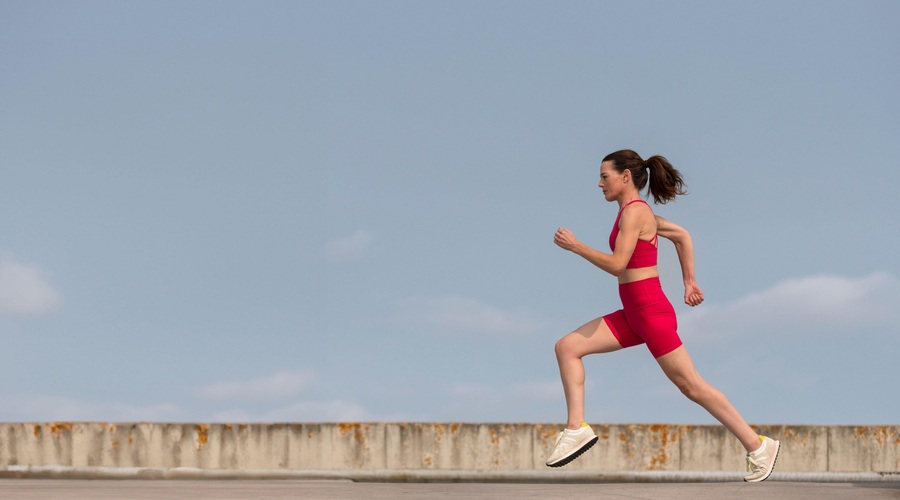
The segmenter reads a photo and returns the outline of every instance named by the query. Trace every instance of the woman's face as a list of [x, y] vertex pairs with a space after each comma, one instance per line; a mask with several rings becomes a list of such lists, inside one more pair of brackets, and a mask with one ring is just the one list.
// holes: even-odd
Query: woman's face
[[600, 179], [599, 186], [603, 193], [606, 200], [611, 201], [617, 200], [625, 185], [624, 178], [624, 173], [619, 173], [614, 167], [612, 161], [605, 161], [601, 163]]

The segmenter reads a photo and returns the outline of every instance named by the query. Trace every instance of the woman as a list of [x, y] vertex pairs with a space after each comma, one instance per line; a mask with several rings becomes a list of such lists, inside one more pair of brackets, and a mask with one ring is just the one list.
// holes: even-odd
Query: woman
[[677, 324], [674, 309], [664, 294], [660, 285], [657, 264], [659, 236], [671, 240], [675, 245], [681, 266], [685, 287], [684, 302], [693, 307], [703, 302], [703, 295], [694, 278], [692, 240], [686, 229], [655, 215], [649, 205], [641, 199], [640, 192], [647, 184], [656, 204], [664, 204], [685, 193], [683, 180], [679, 172], [662, 156], [653, 156], [645, 161], [633, 150], [621, 150], [608, 155], [602, 160], [599, 186], [607, 201], [616, 201], [620, 208], [609, 239], [611, 254], [598, 251], [580, 242], [569, 229], [557, 229], [553, 241], [559, 246], [580, 256], [601, 269], [617, 277], [623, 309], [591, 321], [565, 336], [556, 343], [555, 349], [567, 404], [568, 418], [567, 428], [559, 434], [553, 452], [545, 464], [555, 468], [569, 463], [593, 445], [599, 439], [584, 419], [584, 369], [581, 357], [589, 354], [610, 352], [645, 343], [668, 378], [690, 399], [703, 407], [737, 437], [747, 451], [748, 482], [764, 481], [771, 474], [780, 446], [778, 441], [756, 434], [723, 394], [701, 378], [676, 332]]

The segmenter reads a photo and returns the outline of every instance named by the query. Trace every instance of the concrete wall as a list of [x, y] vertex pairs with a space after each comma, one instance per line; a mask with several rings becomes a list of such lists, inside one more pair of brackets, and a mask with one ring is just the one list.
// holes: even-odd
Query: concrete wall
[[[207, 424], [189, 423], [74, 423], [0, 423], [0, 468], [52, 466], [121, 468], [191, 468], [217, 470], [278, 470], [546, 470], [544, 463], [561, 426], [542, 424], [388, 423]], [[600, 438], [598, 444], [564, 470], [677, 471], [734, 471], [744, 469], [744, 452], [736, 439], [720, 426], [617, 424], [593, 425]], [[757, 426], [758, 431], [782, 441], [784, 448], [778, 460], [778, 472], [900, 472], [900, 426]]]

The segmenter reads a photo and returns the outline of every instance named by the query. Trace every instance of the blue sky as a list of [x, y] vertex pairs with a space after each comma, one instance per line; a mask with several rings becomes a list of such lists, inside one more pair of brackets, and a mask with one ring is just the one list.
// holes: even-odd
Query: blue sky
[[[559, 225], [601, 249], [617, 211], [596, 189], [601, 157], [621, 147], [666, 156], [685, 176], [691, 194], [655, 210], [693, 232], [699, 281], [708, 300], [696, 310], [681, 305], [680, 272], [672, 245], [663, 245], [660, 275], [679, 314], [680, 332], [702, 375], [725, 392], [749, 422], [776, 424], [897, 424], [900, 338], [900, 237], [894, 191], [900, 186], [899, 7], [896, 2], [412, 2], [54, 2], [2, 0], [0, 15], [0, 420], [207, 421], [458, 421], [565, 422], [565, 408], [553, 352], [556, 339], [590, 319], [619, 308], [615, 279], [551, 243]], [[712, 423], [712, 419], [668, 383], [645, 348], [587, 358], [587, 419], [593, 422]]]

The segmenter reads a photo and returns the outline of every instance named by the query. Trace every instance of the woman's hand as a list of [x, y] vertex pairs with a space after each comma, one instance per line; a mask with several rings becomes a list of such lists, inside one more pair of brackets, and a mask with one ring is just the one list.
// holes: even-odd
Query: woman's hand
[[694, 283], [685, 283], [685, 293], [684, 300], [686, 304], [692, 307], [699, 305], [703, 302], [704, 298], [703, 293], [699, 287]]
[[554, 243], [565, 250], [573, 251], [580, 243], [569, 229], [559, 227], [554, 236]]

